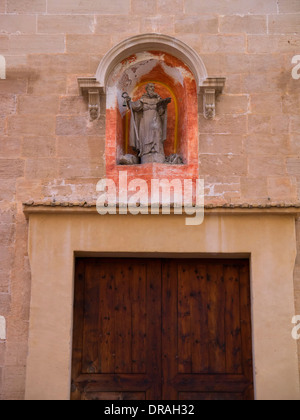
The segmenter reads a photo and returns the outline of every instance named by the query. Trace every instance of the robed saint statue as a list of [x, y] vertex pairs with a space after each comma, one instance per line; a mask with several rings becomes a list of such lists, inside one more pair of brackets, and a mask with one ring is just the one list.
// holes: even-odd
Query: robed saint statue
[[146, 92], [140, 99], [133, 103], [127, 92], [123, 93], [123, 97], [127, 105], [131, 111], [130, 136], [130, 146], [137, 152], [142, 164], [147, 163], [165, 163], [166, 159], [164, 149], [164, 143], [167, 138], [167, 105], [171, 102], [171, 98], [162, 99], [155, 91], [155, 86], [152, 82], [146, 85]]

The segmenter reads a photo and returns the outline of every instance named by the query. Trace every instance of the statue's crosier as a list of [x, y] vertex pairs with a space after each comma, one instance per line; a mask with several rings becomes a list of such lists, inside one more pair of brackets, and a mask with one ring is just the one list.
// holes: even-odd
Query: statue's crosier
[[171, 102], [171, 98], [162, 99], [155, 91], [155, 86], [152, 82], [146, 85], [146, 93], [140, 99], [135, 102], [132, 101], [128, 93], [124, 92], [122, 95], [125, 101], [125, 105], [128, 106], [131, 111], [130, 138], [130, 146], [137, 152], [142, 164], [147, 163], [165, 163], [166, 159], [164, 148], [164, 143], [167, 138], [167, 105]]

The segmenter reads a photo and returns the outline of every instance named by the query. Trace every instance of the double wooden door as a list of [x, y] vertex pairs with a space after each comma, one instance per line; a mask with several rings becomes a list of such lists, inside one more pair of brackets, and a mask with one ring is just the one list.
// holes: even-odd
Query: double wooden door
[[77, 259], [75, 286], [71, 399], [98, 400], [222, 400], [253, 399], [253, 384], [249, 264], [247, 260], [102, 259]]

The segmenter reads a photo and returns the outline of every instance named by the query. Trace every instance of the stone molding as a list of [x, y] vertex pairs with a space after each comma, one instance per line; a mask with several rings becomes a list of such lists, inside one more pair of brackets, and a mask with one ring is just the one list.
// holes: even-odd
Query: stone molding
[[213, 119], [216, 114], [216, 99], [217, 95], [221, 94], [224, 88], [225, 84], [226, 78], [207, 78], [204, 82], [202, 86], [200, 87], [200, 91], [203, 95], [203, 111], [205, 119]]
[[[245, 203], [241, 204], [227, 204], [223, 205], [211, 204], [206, 204], [204, 207], [205, 214], [210, 215], [252, 215], [266, 215], [291, 216], [298, 218], [300, 214], [300, 203], [290, 204], [286, 203], [276, 204], [250, 204]], [[23, 204], [23, 211], [27, 219], [28, 217], [33, 214], [97, 214], [96, 202], [90, 203], [84, 201], [80, 202], [35, 202], [31, 201]], [[170, 205], [170, 214], [174, 214], [174, 206]], [[159, 213], [162, 214], [162, 206], [160, 206]], [[149, 208], [149, 215], [151, 215], [151, 205]], [[109, 215], [112, 217], [116, 217], [118, 215]]]
[[88, 106], [90, 118], [91, 121], [98, 119], [100, 115], [100, 96], [103, 92], [103, 90], [96, 78], [78, 78], [78, 83], [81, 96], [87, 97], [88, 101]]
[[160, 34], [151, 33], [149, 34], [144, 34], [132, 37], [123, 41], [111, 49], [103, 58], [99, 66], [96, 74], [96, 78], [105, 91], [106, 84], [109, 76], [114, 67], [127, 58], [137, 53], [146, 51], [155, 50], [168, 53], [174, 56], [186, 64], [193, 73], [199, 90], [201, 85], [208, 78], [206, 68], [201, 58], [196, 51], [183, 42], [173, 37]]
[[100, 115], [100, 95], [106, 93], [106, 88], [109, 77], [114, 68], [124, 60], [133, 55], [141, 52], [155, 50], [173, 55], [187, 65], [194, 75], [196, 82], [198, 94], [203, 95], [204, 107], [203, 111], [205, 119], [211, 119], [215, 117], [216, 113], [216, 96], [222, 92], [225, 85], [226, 78], [220, 77], [209, 78], [203, 61], [197, 52], [183, 42], [173, 37], [160, 34], [151, 33], [134, 36], [121, 42], [106, 53], [99, 65], [95, 77], [85, 78], [78, 78], [79, 89], [81, 95], [88, 97], [90, 117], [91, 121], [98, 119]]

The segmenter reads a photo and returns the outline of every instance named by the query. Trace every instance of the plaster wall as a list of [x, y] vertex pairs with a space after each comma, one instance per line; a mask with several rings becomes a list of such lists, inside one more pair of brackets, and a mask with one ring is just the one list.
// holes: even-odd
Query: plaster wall
[[289, 215], [236, 215], [214, 214], [206, 215], [204, 223], [198, 227], [186, 227], [183, 216], [168, 215], [144, 216], [102, 216], [88, 213], [84, 214], [30, 214], [29, 247], [32, 277], [29, 346], [26, 385], [26, 399], [69, 399], [72, 343], [72, 329], [74, 262], [75, 255], [93, 255], [175, 256], [250, 256], [251, 265], [252, 315], [255, 390], [257, 399], [299, 399], [299, 387], [297, 345], [291, 334], [292, 327], [291, 320], [295, 312], [293, 275], [296, 253], [294, 217]]

